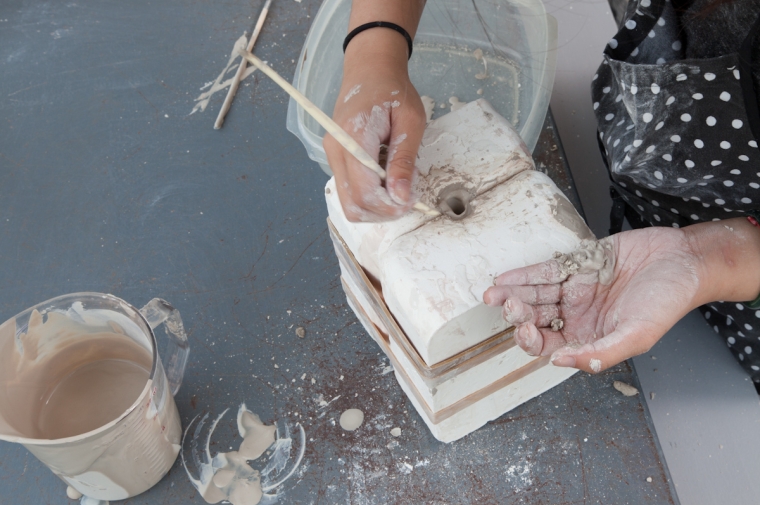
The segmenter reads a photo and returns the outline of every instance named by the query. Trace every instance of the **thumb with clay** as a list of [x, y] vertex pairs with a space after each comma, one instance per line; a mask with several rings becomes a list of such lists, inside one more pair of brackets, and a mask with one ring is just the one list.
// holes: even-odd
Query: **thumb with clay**
[[394, 104], [406, 103], [406, 107], [395, 107], [391, 113], [391, 131], [388, 149], [386, 188], [392, 200], [399, 205], [408, 206], [414, 203], [415, 197], [412, 193], [412, 187], [416, 171], [415, 166], [418, 151], [424, 131], [426, 120], [422, 102], [415, 88], [410, 85], [400, 93]]

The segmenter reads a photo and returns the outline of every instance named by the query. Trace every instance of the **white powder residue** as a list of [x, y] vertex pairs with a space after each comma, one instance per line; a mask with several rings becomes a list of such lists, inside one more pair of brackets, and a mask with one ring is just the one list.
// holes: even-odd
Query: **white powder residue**
[[589, 367], [597, 374], [600, 370], [601, 372], [602, 364], [601, 360], [594, 358], [592, 358], [589, 362]]
[[397, 462], [397, 467], [399, 471], [403, 474], [407, 475], [411, 473], [412, 472], [414, 468], [410, 463], [406, 462]]
[[344, 97], [344, 103], [347, 103], [351, 98], [359, 93], [361, 88], [361, 84], [356, 84], [358, 85], [353, 86], [349, 91]]
[[532, 465], [533, 464], [526, 461], [516, 464], [510, 465], [506, 470], [506, 476], [509, 481], [514, 484], [514, 491], [517, 492], [522, 490], [532, 485], [533, 481], [531, 473]]

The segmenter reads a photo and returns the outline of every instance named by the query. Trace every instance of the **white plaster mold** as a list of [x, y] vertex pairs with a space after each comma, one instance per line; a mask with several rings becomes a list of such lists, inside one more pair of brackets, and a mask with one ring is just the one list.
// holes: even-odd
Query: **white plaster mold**
[[487, 307], [481, 297], [499, 273], [550, 259], [555, 252], [568, 253], [593, 236], [576, 210], [548, 176], [536, 170], [524, 144], [512, 127], [482, 98], [429, 123], [419, 152], [418, 173], [413, 189], [422, 202], [447, 214], [434, 218], [413, 212], [396, 221], [380, 223], [350, 223], [343, 214], [333, 178], [325, 189], [332, 238], [340, 261], [343, 283], [349, 302], [367, 330], [393, 361], [397, 378], [436, 437], [444, 441], [455, 440], [568, 378], [575, 370], [555, 368], [547, 359], [530, 357], [514, 344], [500, 307]]

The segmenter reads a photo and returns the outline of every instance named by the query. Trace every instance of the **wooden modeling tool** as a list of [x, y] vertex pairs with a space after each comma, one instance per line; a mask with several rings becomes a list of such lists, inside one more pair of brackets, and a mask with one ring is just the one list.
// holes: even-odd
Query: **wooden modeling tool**
[[[218, 115], [214, 125], [214, 129], [220, 129], [223, 125], [226, 114], [230, 108], [242, 77], [247, 67], [247, 59], [242, 59], [230, 86], [227, 94]], [[268, 14], [269, 8], [272, 0], [267, 0], [258, 19], [247, 46], [247, 51], [251, 52], [260, 33], [265, 20]]]
[[[275, 71], [258, 58], [249, 52], [241, 52], [242, 57], [255, 66], [269, 77], [292, 97], [312, 117], [340, 144], [362, 164], [377, 174], [381, 180], [386, 180], [386, 172], [360, 145], [326, 114]], [[440, 216], [441, 213], [418, 201], [412, 208], [429, 216]]]

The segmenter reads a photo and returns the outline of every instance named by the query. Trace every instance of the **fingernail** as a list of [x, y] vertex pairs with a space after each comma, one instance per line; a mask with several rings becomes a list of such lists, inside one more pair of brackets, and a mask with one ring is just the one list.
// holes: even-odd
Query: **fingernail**
[[563, 355], [552, 359], [552, 364], [559, 367], [575, 367], [576, 363], [576, 358], [573, 356]]
[[518, 325], [515, 337], [516, 342], [529, 356], [537, 356], [543, 346], [542, 337], [536, 326], [528, 322]]
[[406, 205], [409, 201], [411, 190], [411, 181], [407, 179], [397, 179], [390, 185], [389, 189], [389, 193], [392, 199], [397, 203], [402, 205]]

